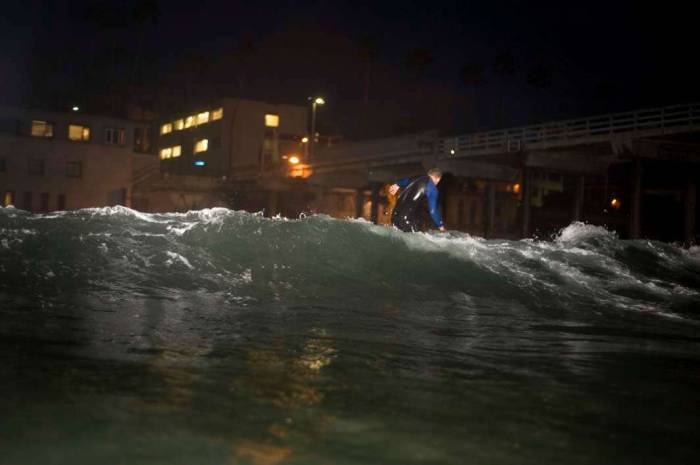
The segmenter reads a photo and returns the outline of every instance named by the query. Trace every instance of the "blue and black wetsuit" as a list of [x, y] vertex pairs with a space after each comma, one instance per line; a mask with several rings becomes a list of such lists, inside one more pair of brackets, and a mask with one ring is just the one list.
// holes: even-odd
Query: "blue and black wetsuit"
[[437, 227], [442, 227], [443, 223], [438, 206], [438, 191], [437, 187], [428, 175], [415, 178], [404, 178], [397, 181], [396, 184], [403, 189], [398, 196], [396, 204], [392, 214], [392, 224], [399, 229], [405, 232], [411, 232], [420, 231], [423, 226], [423, 219], [426, 203], [432, 220]]

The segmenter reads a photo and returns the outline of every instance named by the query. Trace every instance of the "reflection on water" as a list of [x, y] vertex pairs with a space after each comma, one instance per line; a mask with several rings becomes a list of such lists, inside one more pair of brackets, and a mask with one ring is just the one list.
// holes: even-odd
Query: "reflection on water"
[[271, 464], [278, 463], [292, 455], [292, 448], [270, 442], [278, 440], [293, 441], [292, 435], [299, 434], [316, 436], [322, 434], [332, 418], [321, 411], [314, 413], [314, 428], [300, 433], [295, 429], [295, 419], [304, 418], [310, 409], [324, 401], [324, 394], [320, 387], [323, 376], [322, 370], [330, 364], [336, 353], [331, 340], [323, 329], [312, 328], [310, 332], [313, 336], [306, 339], [299, 351], [285, 347], [283, 338], [278, 338], [271, 343], [271, 347], [246, 351], [246, 371], [235, 377], [229, 388], [239, 396], [251, 399], [260, 404], [268, 404], [280, 410], [280, 414], [284, 417], [268, 425], [266, 429], [268, 436], [262, 441], [247, 440], [243, 441], [233, 440], [235, 455], [250, 459], [254, 464]]
[[697, 254], [649, 241], [621, 241], [608, 231], [580, 224], [569, 226], [555, 241], [488, 241], [457, 234], [403, 234], [366, 224], [313, 217], [298, 221], [274, 220], [217, 209], [178, 215], [144, 215], [118, 208], [41, 216], [0, 210], [0, 375], [0, 465], [45, 463], [350, 464], [472, 463], [476, 464], [609, 463], [689, 463], [698, 456], [700, 369], [700, 265]]

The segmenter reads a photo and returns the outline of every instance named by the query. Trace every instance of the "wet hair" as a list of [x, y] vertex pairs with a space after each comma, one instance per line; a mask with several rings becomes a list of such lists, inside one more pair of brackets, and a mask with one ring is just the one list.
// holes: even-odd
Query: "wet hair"
[[432, 168], [426, 173], [430, 176], [436, 176], [439, 178], [441, 178], [443, 173], [442, 172], [439, 168]]

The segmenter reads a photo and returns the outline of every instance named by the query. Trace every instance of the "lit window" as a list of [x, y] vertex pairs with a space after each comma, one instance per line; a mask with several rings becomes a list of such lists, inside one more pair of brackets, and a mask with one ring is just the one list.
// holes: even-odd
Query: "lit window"
[[178, 119], [173, 123], [174, 125], [174, 129], [177, 130], [183, 130], [184, 128], [184, 120], [182, 119]]
[[178, 157], [181, 155], [181, 146], [179, 145], [172, 147], [172, 156], [173, 158]]
[[185, 120], [185, 128], [189, 128], [195, 125], [195, 120], [196, 122], [195, 116], [187, 116]]
[[166, 123], [161, 126], [161, 134], [165, 134], [173, 132], [172, 131], [173, 127], [171, 123]]
[[211, 111], [211, 120], [213, 121], [217, 120], [222, 119], [223, 115], [223, 108], [218, 108]]
[[210, 114], [207, 110], [206, 112], [199, 113], [197, 116], [197, 125], [203, 124], [209, 122], [209, 118]]
[[279, 126], [279, 116], [274, 114], [266, 114], [265, 117], [265, 126], [268, 127], [275, 127], [275, 128]]
[[53, 137], [53, 124], [45, 121], [32, 120], [31, 135], [34, 137], [38, 137], [49, 138]]
[[125, 141], [125, 129], [105, 128], [105, 144], [112, 145], [124, 145]]
[[6, 191], [3, 198], [3, 205], [6, 207], [10, 205], [14, 205], [14, 192], [12, 191]]
[[206, 151], [208, 148], [208, 139], [202, 139], [195, 142], [194, 153], [198, 153]]
[[74, 125], [69, 125], [68, 138], [74, 141], [88, 141], [90, 138], [90, 128], [86, 126], [78, 125]]
[[163, 159], [167, 159], [171, 158], [172, 153], [172, 149], [171, 147], [167, 147], [160, 150], [160, 158]]

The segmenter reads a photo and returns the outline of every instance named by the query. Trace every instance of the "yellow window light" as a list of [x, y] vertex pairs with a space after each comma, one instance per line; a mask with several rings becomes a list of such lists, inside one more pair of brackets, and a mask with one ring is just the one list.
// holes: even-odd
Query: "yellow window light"
[[3, 203], [5, 207], [9, 206], [14, 204], [14, 198], [13, 192], [9, 191], [6, 191], [4, 195]]
[[31, 127], [31, 135], [35, 137], [42, 137], [49, 138], [53, 137], [53, 124], [49, 123], [50, 122], [34, 120]]
[[177, 145], [177, 146], [172, 147], [172, 156], [173, 158], [178, 157], [181, 155], [181, 145]]
[[183, 130], [184, 128], [184, 121], [182, 118], [177, 120], [173, 123], [175, 131], [176, 130]]
[[171, 147], [167, 147], [160, 150], [160, 158], [163, 159], [167, 159], [171, 158], [172, 154], [172, 149]]
[[208, 147], [208, 139], [202, 139], [197, 141], [196, 140], [194, 151], [194, 153], [198, 153], [202, 152], [207, 151]]
[[173, 128], [172, 124], [170, 123], [166, 123], [161, 126], [161, 135], [171, 133]]
[[196, 116], [192, 115], [193, 116], [187, 116], [185, 119], [185, 128], [189, 128], [195, 125], [196, 121]]
[[210, 114], [208, 111], [204, 111], [206, 112], [202, 112], [197, 115], [197, 125], [204, 124], [208, 122], [209, 122]]
[[75, 125], [71, 124], [69, 126], [68, 139], [75, 141], [88, 141], [90, 137], [90, 130], [88, 127], [80, 125]]
[[211, 121], [222, 119], [223, 115], [223, 108], [218, 108], [211, 111]]
[[265, 114], [265, 126], [267, 127], [271, 127], [275, 128], [279, 126], [279, 115], [273, 114]]

